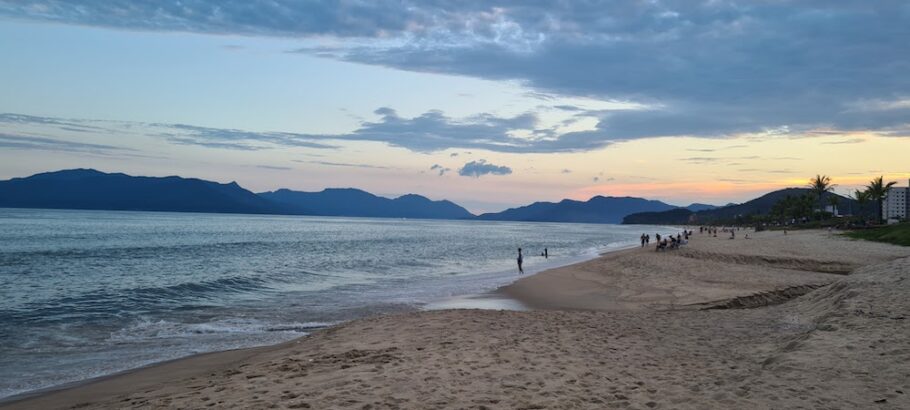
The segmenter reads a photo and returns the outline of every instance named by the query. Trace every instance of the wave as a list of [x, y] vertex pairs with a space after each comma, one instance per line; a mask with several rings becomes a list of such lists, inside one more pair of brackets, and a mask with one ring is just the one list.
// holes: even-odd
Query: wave
[[272, 323], [254, 319], [244, 319], [229, 318], [207, 322], [188, 323], [165, 320], [153, 320], [141, 319], [121, 329], [111, 333], [109, 341], [114, 343], [135, 342], [153, 339], [191, 338], [203, 336], [215, 336], [272, 333], [284, 333], [305, 335], [315, 330], [333, 325], [333, 322], [306, 322]]
[[11, 264], [18, 262], [29, 262], [37, 258], [72, 258], [76, 259], [100, 257], [100, 258], [123, 257], [134, 258], [148, 256], [172, 255], [176, 253], [186, 253], [194, 255], [199, 254], [201, 250], [211, 249], [219, 251], [263, 247], [286, 246], [296, 243], [296, 241], [240, 241], [236, 242], [225, 242], [194, 244], [153, 245], [119, 246], [96, 247], [88, 248], [73, 247], [57, 249], [31, 250], [20, 250], [0, 251], [0, 263]]
[[[25, 321], [33, 323], [61, 321], [76, 315], [86, 318], [117, 316], [124, 312], [156, 310], [164, 308], [172, 310], [183, 310], [221, 305], [225, 295], [245, 293], [267, 293], [273, 290], [273, 286], [285, 282], [289, 278], [237, 276], [156, 287], [141, 287], [113, 290], [94, 291], [71, 296], [48, 300], [32, 302], [17, 308], [0, 310], [0, 321], [13, 324]], [[300, 272], [300, 276], [310, 276], [309, 272]]]

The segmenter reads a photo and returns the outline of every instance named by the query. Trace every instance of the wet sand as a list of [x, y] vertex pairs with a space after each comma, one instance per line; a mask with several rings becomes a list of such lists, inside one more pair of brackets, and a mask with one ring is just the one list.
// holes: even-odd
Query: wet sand
[[501, 291], [539, 311], [439, 310], [382, 316], [353, 321], [281, 345], [197, 356], [131, 372], [13, 403], [3, 408], [608, 408], [910, 408], [910, 248], [849, 240], [824, 232], [764, 232], [733, 240], [696, 235], [687, 248], [668, 252], [638, 249], [609, 254], [594, 260], [524, 278]]

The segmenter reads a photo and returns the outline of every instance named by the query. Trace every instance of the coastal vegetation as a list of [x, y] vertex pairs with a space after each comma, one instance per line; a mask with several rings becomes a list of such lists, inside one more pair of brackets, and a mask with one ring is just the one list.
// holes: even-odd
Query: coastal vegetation
[[845, 235], [852, 238], [893, 244], [905, 246], [910, 246], [910, 222], [904, 222], [902, 223], [860, 230], [849, 231]]
[[708, 210], [693, 211], [682, 208], [659, 212], [645, 212], [628, 215], [622, 222], [628, 224], [698, 224], [752, 226], [773, 229], [814, 229], [831, 227], [846, 228], [864, 227], [882, 224], [882, 203], [895, 182], [883, 182], [883, 175], [873, 179], [861, 190], [856, 190], [849, 196], [842, 196], [833, 190], [837, 186], [829, 175], [816, 174], [803, 188], [787, 188], [771, 192], [746, 202]]
[[867, 194], [871, 200], [875, 201], [876, 205], [876, 214], [878, 223], [882, 221], [882, 204], [892, 186], [897, 183], [892, 181], [884, 184], [882, 175], [878, 177], [873, 179], [866, 187]]

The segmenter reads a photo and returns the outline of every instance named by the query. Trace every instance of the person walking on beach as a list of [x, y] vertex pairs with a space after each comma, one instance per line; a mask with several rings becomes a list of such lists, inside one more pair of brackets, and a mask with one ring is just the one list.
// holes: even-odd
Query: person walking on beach
[[518, 247], [518, 252], [517, 263], [520, 274], [524, 274], [522, 265], [523, 263], [522, 249]]
[[544, 250], [544, 255], [545, 259], [548, 259], [548, 250], [546, 247]]
[[645, 247], [646, 239], [645, 240], [645, 235], [643, 232], [640, 237], [641, 247]]

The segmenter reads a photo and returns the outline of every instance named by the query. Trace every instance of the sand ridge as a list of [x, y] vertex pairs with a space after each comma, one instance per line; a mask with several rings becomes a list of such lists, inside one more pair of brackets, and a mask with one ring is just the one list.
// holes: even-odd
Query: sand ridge
[[[540, 296], [550, 309], [524, 312], [468, 310], [417, 312], [360, 319], [272, 348], [207, 355], [207, 362], [180, 361], [132, 373], [134, 389], [115, 378], [13, 404], [8, 408], [476, 408], [910, 408], [910, 249], [850, 240], [824, 232], [795, 232], [787, 236], [771, 231], [743, 241], [708, 237], [694, 238], [688, 253], [660, 253], [637, 249], [529, 277], [517, 282], [518, 293], [546, 285], [542, 291], [518, 295], [529, 300]], [[814, 286], [803, 294], [753, 308], [704, 309], [710, 304], [800, 286]], [[854, 271], [849, 275], [805, 270], [805, 260], [824, 262], [813, 266], [850, 265]]]

